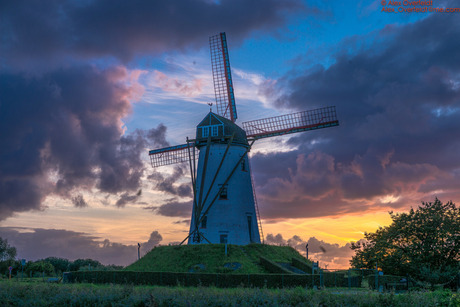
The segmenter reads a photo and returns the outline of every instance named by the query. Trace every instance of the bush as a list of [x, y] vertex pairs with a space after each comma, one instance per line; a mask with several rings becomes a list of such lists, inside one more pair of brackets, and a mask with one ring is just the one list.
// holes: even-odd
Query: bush
[[320, 282], [320, 275], [284, 274], [227, 274], [205, 273], [184, 273], [162, 272], [144, 272], [122, 271], [78, 271], [64, 273], [64, 282], [88, 282], [98, 284], [106, 284], [108, 283], [119, 284], [178, 286], [196, 287], [201, 286], [207, 287], [212, 286], [223, 288], [245, 287], [276, 288], [298, 287], [296, 286], [306, 287], [319, 286]]
[[344, 272], [323, 272], [323, 282], [326, 287], [347, 287], [349, 286], [348, 279]]

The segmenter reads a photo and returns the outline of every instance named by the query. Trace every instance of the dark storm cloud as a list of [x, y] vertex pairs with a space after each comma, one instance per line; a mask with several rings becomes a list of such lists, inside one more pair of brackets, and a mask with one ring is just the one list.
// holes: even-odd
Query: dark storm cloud
[[138, 192], [132, 195], [130, 195], [127, 193], [123, 193], [120, 198], [116, 203], [116, 206], [119, 207], [123, 207], [127, 204], [136, 202], [142, 194], [142, 190], [140, 189]]
[[158, 172], [154, 172], [150, 175], [148, 177], [149, 180], [153, 180], [155, 183], [154, 189], [159, 191], [166, 192], [173, 195], [183, 197], [192, 197], [192, 191], [189, 183], [177, 184], [176, 182], [182, 178], [185, 173], [186, 168], [182, 166], [175, 166], [173, 173], [169, 176], [165, 176]]
[[[299, 148], [294, 152], [263, 155], [255, 155], [253, 160], [258, 196], [261, 201], [261, 214], [263, 218], [304, 217], [340, 215], [348, 213], [370, 211], [374, 207], [398, 208], [417, 205], [422, 197], [432, 198], [434, 193], [440, 197], [444, 195], [459, 200], [457, 188], [460, 184], [460, 175], [453, 170], [460, 168], [460, 85], [460, 19], [452, 15], [434, 14], [413, 24], [401, 26], [389, 25], [380, 31], [355, 40], [371, 41], [367, 48], [351, 46], [349, 41], [341, 45], [333, 64], [329, 67], [315, 67], [303, 72], [287, 76], [278, 82], [277, 86], [287, 89], [275, 102], [280, 106], [300, 110], [305, 110], [336, 104], [340, 127], [295, 135], [289, 142]], [[385, 199], [390, 194], [395, 199]]]
[[202, 46], [204, 37], [225, 30], [231, 32], [235, 42], [255, 30], [272, 30], [284, 24], [290, 15], [301, 12], [316, 15], [322, 13], [316, 8], [308, 8], [298, 0], [276, 1], [241, 0], [207, 1], [178, 0], [172, 1], [132, 1], [114, 0], [92, 1], [68, 1], [27, 2], [21, 1], [13, 1], [3, 4], [1, 18], [3, 51], [9, 54], [7, 59], [14, 60], [19, 66], [21, 61], [30, 61], [30, 50], [34, 50], [35, 56], [51, 59], [70, 55], [87, 56], [113, 56], [126, 60], [137, 54], [152, 54], [174, 49], [181, 49], [192, 46]]
[[[18, 228], [0, 227], [0, 237], [8, 240], [10, 245], [16, 247], [19, 259], [34, 260], [43, 259], [49, 257], [54, 257], [65, 258], [70, 260], [90, 258], [99, 261], [104, 264], [128, 265], [137, 260], [137, 244], [133, 245], [127, 245], [110, 241], [106, 239], [101, 239], [84, 233], [65, 230], [51, 229], [34, 229]], [[153, 231], [150, 236], [148, 242], [140, 242], [141, 246], [141, 254], [145, 254], [162, 241], [162, 236], [157, 231]]]
[[171, 146], [170, 145], [168, 141], [167, 143], [166, 138], [165, 139], [167, 127], [161, 123], [155, 128], [151, 129], [147, 131], [146, 136], [149, 142], [153, 146], [159, 147], [159, 148]]
[[76, 196], [71, 198], [71, 200], [74, 206], [79, 208], [83, 208], [88, 206], [88, 205], [84, 198], [84, 197], [80, 194]]
[[286, 240], [279, 232], [278, 235], [268, 234], [265, 241], [267, 244], [276, 245], [287, 245], [294, 248], [305, 256], [306, 254], [306, 246], [308, 243], [309, 259], [322, 263], [321, 267], [324, 267], [324, 262], [326, 262], [329, 269], [337, 267], [348, 267], [352, 256], [355, 254], [350, 248], [352, 243], [348, 243], [342, 246], [325, 242], [314, 237], [311, 237], [307, 240], [303, 240], [300, 236], [296, 235]]
[[192, 208], [192, 201], [186, 201], [182, 202], [174, 199], [168, 201], [164, 204], [159, 206], [153, 206], [145, 207], [144, 209], [153, 211], [157, 214], [170, 217], [185, 217], [189, 218], [191, 216]]
[[[39, 209], [45, 197], [53, 193], [69, 198], [75, 189], [86, 189], [97, 188], [102, 192], [114, 194], [138, 191], [145, 166], [141, 159], [146, 147], [164, 143], [165, 127], [161, 125], [149, 131], [137, 131], [123, 135], [121, 119], [131, 112], [131, 105], [128, 99], [133, 90], [122, 82], [129, 72], [122, 68], [114, 68], [101, 71], [89, 66], [83, 66], [57, 70], [40, 75], [1, 73], [0, 77], [2, 88], [0, 100], [0, 186], [0, 219], [4, 219], [16, 212]], [[82, 201], [73, 202], [78, 206], [85, 205]]]

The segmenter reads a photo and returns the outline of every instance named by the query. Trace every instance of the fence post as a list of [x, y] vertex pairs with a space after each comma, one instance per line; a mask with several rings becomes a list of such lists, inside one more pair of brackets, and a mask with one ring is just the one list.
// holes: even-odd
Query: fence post
[[319, 269], [320, 277], [320, 287], [323, 288], [324, 286], [323, 271], [324, 270]]
[[351, 269], [349, 269], [348, 272], [348, 286], [350, 290], [351, 288]]
[[378, 279], [379, 275], [378, 274], [378, 270], [375, 270], [375, 287], [376, 291], [379, 291], [378, 283]]

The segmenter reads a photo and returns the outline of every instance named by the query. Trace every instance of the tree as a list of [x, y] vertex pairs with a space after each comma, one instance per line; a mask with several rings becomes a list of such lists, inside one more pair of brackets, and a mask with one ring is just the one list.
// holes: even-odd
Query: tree
[[68, 270], [71, 262], [67, 259], [54, 257], [49, 257], [47, 258], [42, 261], [52, 264], [57, 274], [59, 274]]
[[77, 259], [69, 265], [69, 271], [89, 270], [90, 269], [94, 270], [103, 266], [99, 261], [90, 259]]
[[14, 260], [16, 256], [16, 248], [9, 245], [6, 239], [2, 239], [0, 236], [0, 276], [3, 274], [8, 274], [9, 272], [8, 268], [14, 264]]
[[51, 263], [43, 261], [43, 260], [33, 262], [31, 261], [28, 262], [26, 267], [25, 270], [26, 275], [30, 276], [35, 273], [36, 275], [40, 276], [44, 273], [46, 276], [50, 276], [54, 274], [55, 269]]
[[16, 248], [9, 245], [7, 240], [0, 237], [0, 261], [5, 261], [12, 260], [16, 257], [17, 251], [16, 253]]
[[445, 204], [436, 198], [434, 202], [423, 203], [416, 210], [412, 209], [407, 213], [395, 214], [391, 212], [392, 225], [381, 227], [374, 233], [365, 233], [365, 242], [352, 243], [351, 248], [356, 252], [351, 261], [351, 267], [373, 269], [377, 266], [388, 274], [399, 275], [408, 275], [418, 280], [430, 283], [432, 285], [446, 283], [457, 275], [460, 269], [460, 209], [451, 201]]

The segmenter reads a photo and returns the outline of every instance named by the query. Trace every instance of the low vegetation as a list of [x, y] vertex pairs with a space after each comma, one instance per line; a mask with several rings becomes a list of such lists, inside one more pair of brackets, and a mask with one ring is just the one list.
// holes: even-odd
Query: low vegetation
[[307, 290], [300, 287], [288, 289], [242, 288], [225, 289], [196, 287], [166, 287], [76, 284], [59, 284], [31, 283], [11, 281], [0, 281], [0, 301], [3, 306], [397, 306], [460, 306], [460, 295], [447, 291], [421, 292], [411, 292], [403, 294], [383, 293], [373, 291], [323, 290]]

